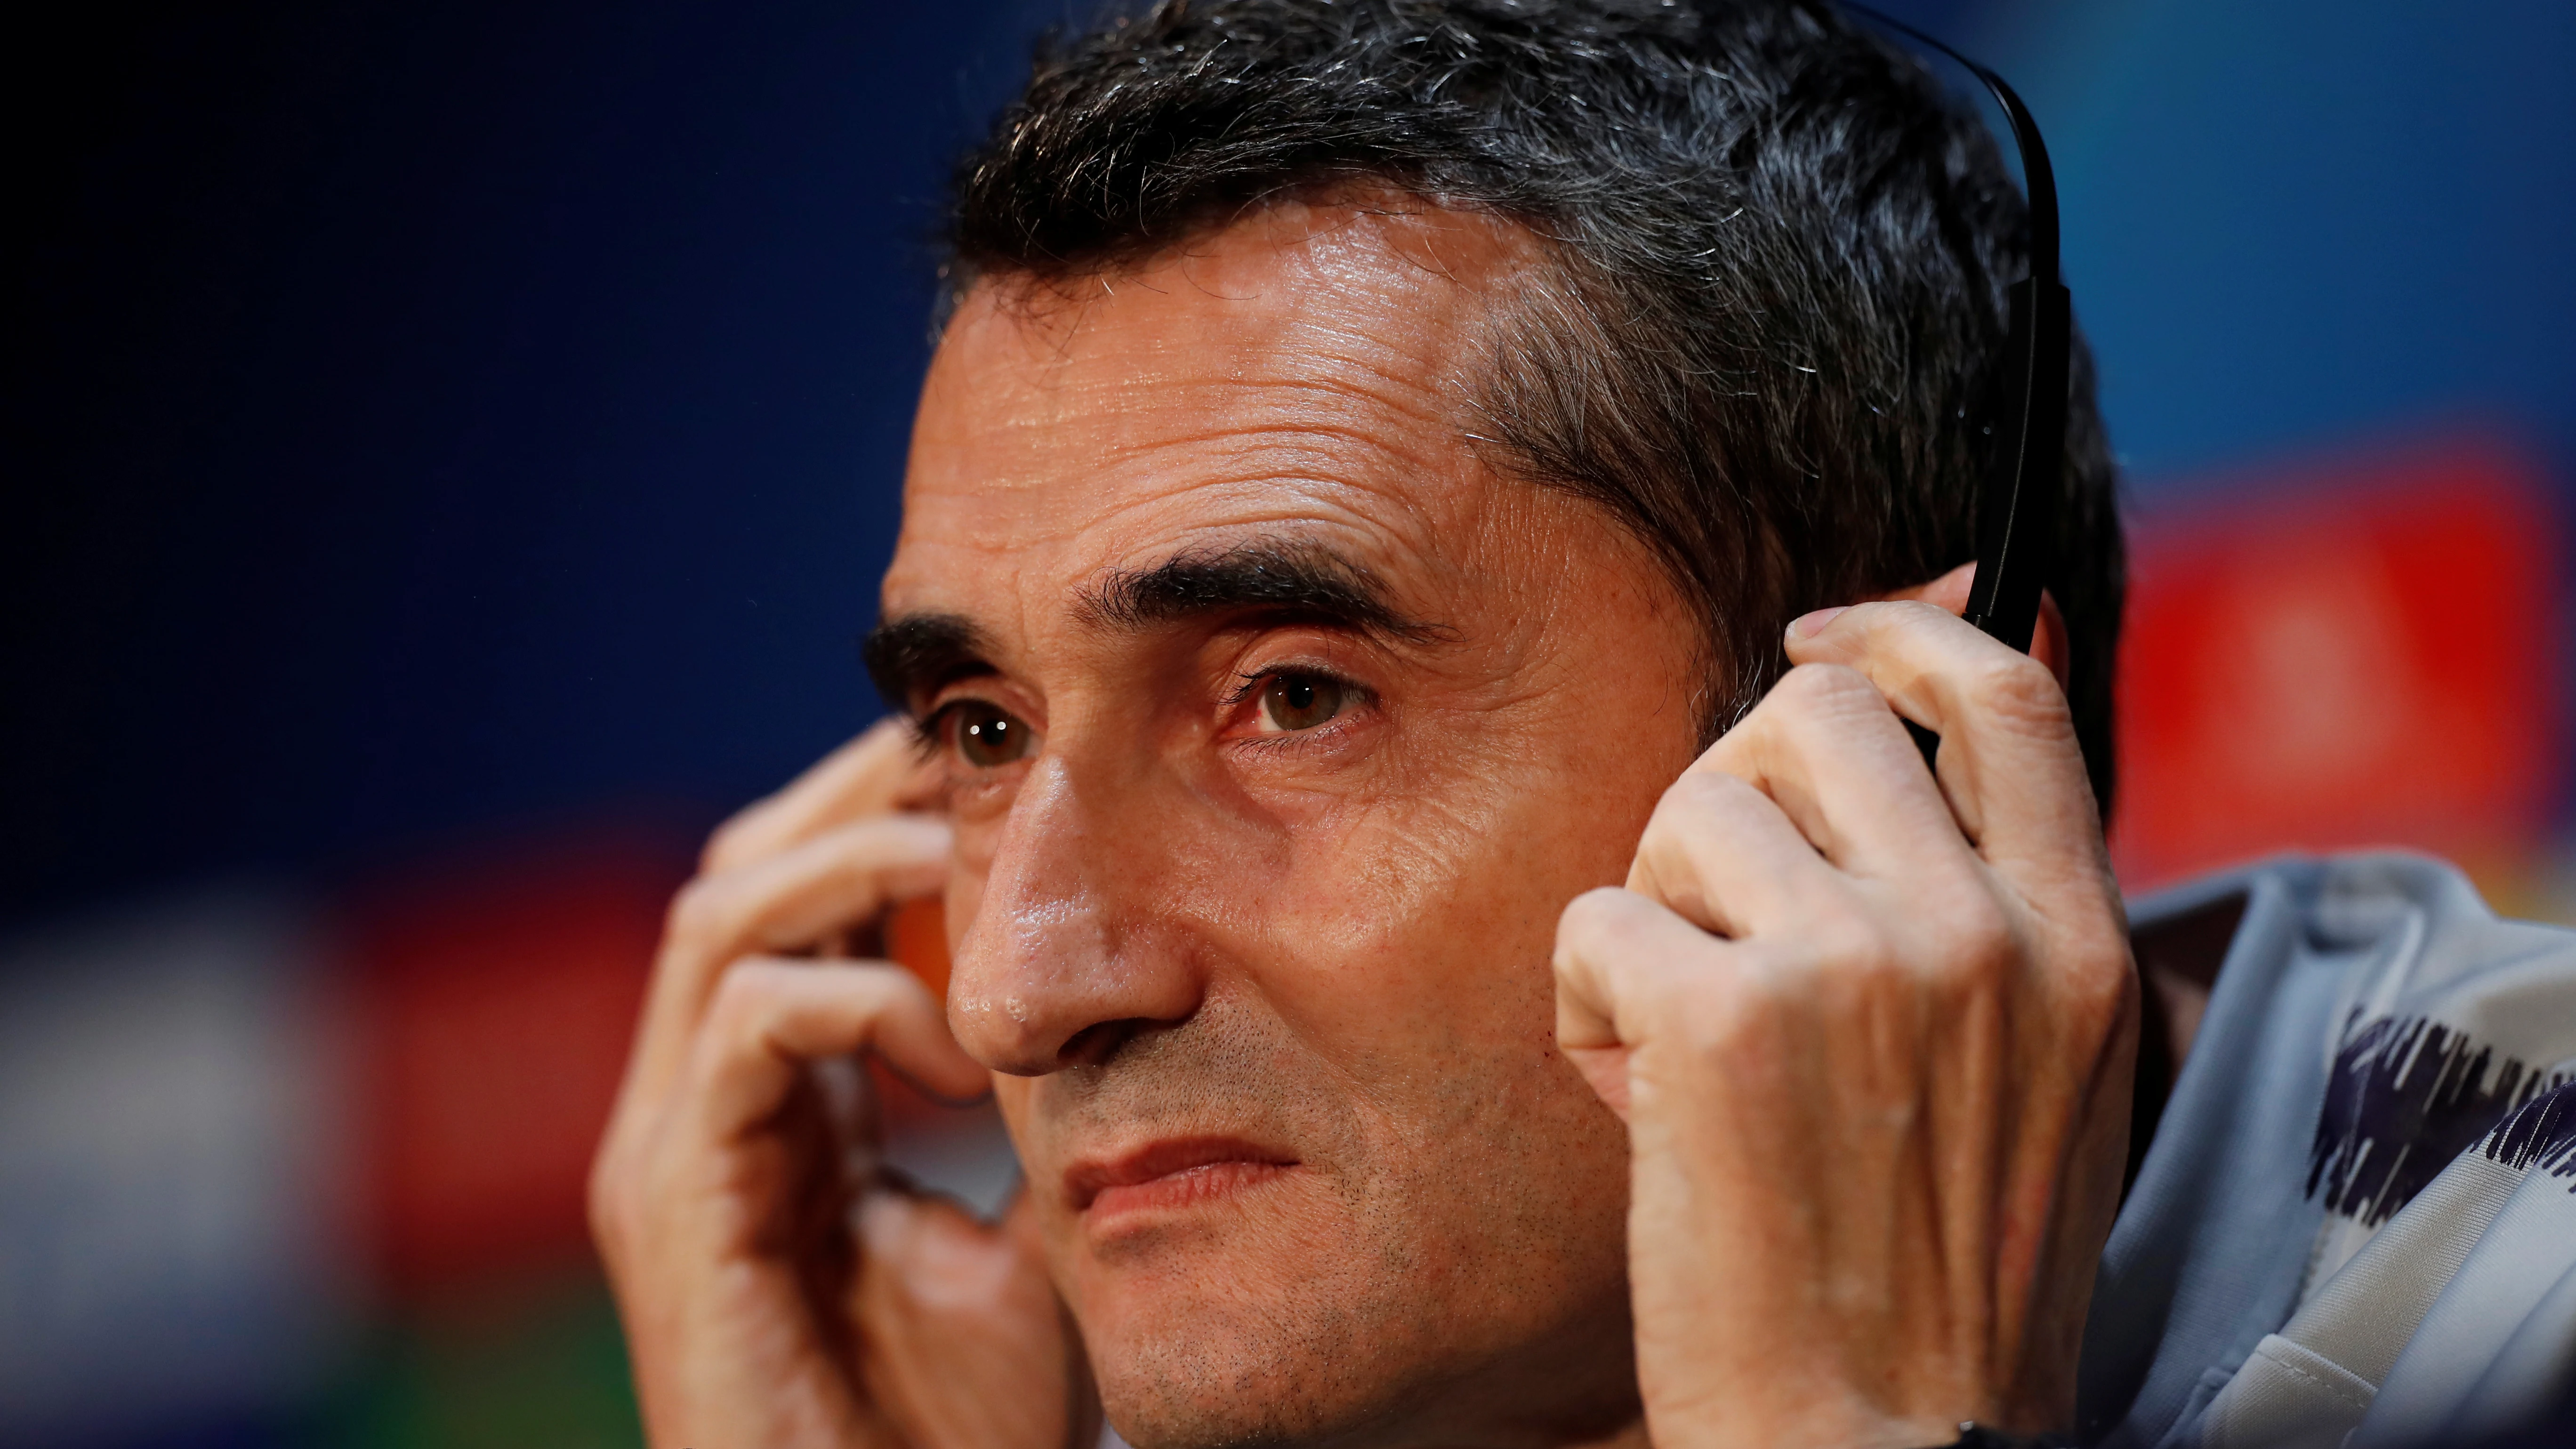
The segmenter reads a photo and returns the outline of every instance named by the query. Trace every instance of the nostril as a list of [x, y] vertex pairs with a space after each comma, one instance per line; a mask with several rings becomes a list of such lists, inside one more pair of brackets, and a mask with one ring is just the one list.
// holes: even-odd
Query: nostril
[[1141, 1028], [1149, 1024], [1140, 1017], [1094, 1023], [1077, 1032], [1065, 1042], [1058, 1052], [1059, 1065], [1065, 1068], [1103, 1065]]

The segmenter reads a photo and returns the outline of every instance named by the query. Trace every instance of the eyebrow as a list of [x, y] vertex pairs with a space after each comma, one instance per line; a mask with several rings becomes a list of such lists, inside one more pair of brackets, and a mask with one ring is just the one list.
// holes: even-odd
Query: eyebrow
[[864, 639], [861, 652], [865, 668], [881, 699], [900, 710], [916, 711], [921, 701], [940, 688], [957, 680], [998, 672], [989, 661], [991, 651], [986, 636], [969, 619], [952, 613], [902, 615], [879, 623]]
[[[1282, 622], [1303, 622], [1411, 643], [1444, 637], [1451, 631], [1412, 619], [1393, 606], [1383, 585], [1368, 568], [1321, 544], [1257, 541], [1200, 552], [1186, 552], [1144, 569], [1114, 571], [1078, 598], [1075, 616], [1093, 628], [1130, 632], [1216, 615], [1258, 613]], [[966, 616], [950, 613], [920, 613], [886, 619], [869, 632], [861, 646], [865, 667], [882, 700], [909, 711], [950, 682], [997, 673], [989, 638]]]
[[1129, 632], [1215, 615], [1250, 612], [1410, 642], [1437, 638], [1448, 631], [1408, 617], [1394, 607], [1379, 579], [1366, 567], [1321, 544], [1262, 540], [1178, 555], [1145, 569], [1116, 571], [1086, 593], [1077, 606], [1078, 616], [1091, 626]]

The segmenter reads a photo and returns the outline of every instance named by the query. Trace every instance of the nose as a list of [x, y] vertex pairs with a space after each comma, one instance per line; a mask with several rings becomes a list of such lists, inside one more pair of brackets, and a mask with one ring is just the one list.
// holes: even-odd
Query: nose
[[1042, 754], [1018, 790], [1002, 828], [967, 930], [954, 951], [948, 1003], [950, 1029], [969, 1054], [991, 1070], [1034, 1077], [1102, 1058], [1141, 1026], [1182, 1020], [1198, 1007], [1202, 983], [1153, 910], [1153, 811], [1096, 809], [1114, 792], [1096, 788], [1089, 799], [1062, 758]]

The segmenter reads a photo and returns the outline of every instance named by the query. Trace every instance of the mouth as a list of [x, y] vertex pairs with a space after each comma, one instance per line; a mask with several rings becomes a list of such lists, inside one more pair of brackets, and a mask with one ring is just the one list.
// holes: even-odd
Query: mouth
[[1211, 1136], [1171, 1139], [1149, 1143], [1117, 1157], [1076, 1163], [1065, 1174], [1066, 1199], [1076, 1213], [1095, 1223], [1117, 1216], [1158, 1209], [1179, 1209], [1212, 1202], [1274, 1179], [1298, 1165], [1296, 1160], [1237, 1138]]

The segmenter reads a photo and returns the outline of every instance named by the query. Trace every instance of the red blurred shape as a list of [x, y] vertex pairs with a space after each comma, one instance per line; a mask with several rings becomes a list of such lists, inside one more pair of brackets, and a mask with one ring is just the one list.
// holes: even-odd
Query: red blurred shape
[[887, 958], [909, 969], [921, 979], [933, 997], [944, 1002], [951, 968], [942, 899], [936, 895], [916, 898], [897, 905], [885, 920], [884, 933]]
[[2120, 677], [2121, 790], [2113, 847], [2124, 883], [2132, 889], [2277, 849], [2397, 844], [2475, 856], [2526, 844], [2542, 821], [2553, 781], [2557, 521], [2527, 464], [2494, 444], [2474, 440], [2408, 450], [2264, 481], [2255, 496], [2211, 497], [2133, 528], [2133, 583]]
[[359, 965], [352, 1063], [363, 1095], [357, 1118], [370, 1232], [393, 1287], [407, 1293], [575, 1259], [586, 1250], [584, 1180], [625, 1060], [666, 904], [685, 871], [670, 854], [612, 841], [560, 846], [427, 871], [373, 892], [351, 914], [351, 943]]

